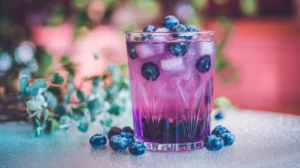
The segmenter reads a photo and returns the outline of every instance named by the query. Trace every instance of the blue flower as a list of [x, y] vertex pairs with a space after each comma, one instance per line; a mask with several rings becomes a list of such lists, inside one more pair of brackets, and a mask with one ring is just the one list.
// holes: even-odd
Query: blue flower
[[8, 53], [6, 52], [5, 52], [1, 54], [0, 57], [0, 71], [5, 72], [9, 70], [12, 66], [12, 59]]
[[15, 58], [15, 59], [19, 64], [23, 63], [27, 63], [31, 61], [33, 58], [34, 52], [30, 42], [24, 42], [22, 43], [16, 48], [14, 52]]

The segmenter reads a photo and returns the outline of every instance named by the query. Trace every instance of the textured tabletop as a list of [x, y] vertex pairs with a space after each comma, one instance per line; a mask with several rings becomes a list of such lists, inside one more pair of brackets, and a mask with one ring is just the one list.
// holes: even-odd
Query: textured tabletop
[[[220, 151], [216, 152], [210, 152], [205, 149], [186, 152], [170, 152], [166, 153], [160, 152], [146, 152], [145, 155], [138, 157], [131, 156], [128, 152], [122, 153], [113, 152], [108, 146], [104, 149], [100, 150], [92, 150], [88, 142], [90, 136], [95, 133], [101, 131], [100, 125], [96, 124], [85, 134], [81, 133], [76, 130], [71, 130], [72, 133], [60, 132], [42, 137], [38, 138], [31, 137], [32, 129], [31, 125], [24, 123], [12, 123], [0, 124], [0, 168], [4, 167], [33, 168], [54, 167], [58, 168], [67, 167], [96, 167], [100, 168], [123, 167], [135, 167], [139, 168], [144, 167], [158, 168], [163, 167], [169, 168], [174, 167], [178, 167], [182, 168], [187, 167], [191, 168], [196, 167], [231, 167], [300, 167], [300, 117], [275, 113], [256, 112], [246, 111], [228, 111], [223, 121], [213, 121], [213, 127], [220, 124], [225, 126], [236, 135], [237, 139], [233, 146], [224, 148]], [[120, 120], [125, 121], [119, 126], [123, 126], [131, 123], [131, 116], [126, 116]]]

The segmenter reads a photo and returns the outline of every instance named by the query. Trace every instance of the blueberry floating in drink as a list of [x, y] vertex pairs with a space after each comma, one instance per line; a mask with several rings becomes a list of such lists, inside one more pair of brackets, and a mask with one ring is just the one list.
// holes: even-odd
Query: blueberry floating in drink
[[174, 43], [170, 43], [168, 46], [169, 51], [174, 55], [177, 56], [183, 56], [187, 53], [189, 48], [189, 44], [186, 42], [176, 42]]
[[103, 148], [105, 146], [107, 141], [106, 137], [102, 134], [96, 134], [92, 136], [89, 141], [90, 145], [94, 148]]
[[142, 75], [146, 80], [150, 80], [154, 81], [158, 79], [157, 78], [160, 76], [160, 72], [158, 67], [155, 63], [149, 62], [147, 62], [143, 64], [141, 71]]
[[203, 56], [197, 60], [196, 65], [195, 65], [197, 70], [202, 73], [208, 72], [210, 70], [211, 64], [211, 59], [209, 55], [205, 55]]

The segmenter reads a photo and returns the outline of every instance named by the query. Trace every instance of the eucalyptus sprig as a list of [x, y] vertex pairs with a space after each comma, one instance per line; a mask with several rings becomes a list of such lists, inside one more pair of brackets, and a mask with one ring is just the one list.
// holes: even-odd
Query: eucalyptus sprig
[[111, 127], [113, 120], [113, 116], [118, 116], [127, 111], [127, 112], [131, 110], [130, 94], [129, 87], [129, 81], [118, 65], [109, 65], [108, 70], [102, 75], [84, 78], [83, 82], [92, 82], [92, 87], [89, 95], [84, 92], [80, 87], [75, 88], [73, 77], [73, 70], [71, 65], [67, 68], [68, 76], [66, 81], [59, 73], [52, 73], [49, 82], [45, 79], [30, 79], [27, 77], [23, 77], [19, 79], [19, 97], [25, 100], [28, 114], [28, 118], [32, 119], [34, 126], [34, 130], [35, 136], [39, 136], [45, 133], [50, 133], [58, 129], [67, 130], [72, 126], [76, 126], [80, 132], [86, 132], [88, 129], [90, 124], [100, 118], [99, 121], [105, 128]]

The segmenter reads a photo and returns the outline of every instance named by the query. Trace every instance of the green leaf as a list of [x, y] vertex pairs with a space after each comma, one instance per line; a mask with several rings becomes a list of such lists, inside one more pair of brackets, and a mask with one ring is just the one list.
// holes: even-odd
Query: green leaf
[[58, 86], [51, 86], [46, 90], [52, 93], [57, 99], [57, 101], [62, 101], [63, 99], [62, 95], [62, 91], [60, 87]]
[[28, 77], [22, 77], [19, 79], [19, 83], [18, 81], [20, 95], [25, 96], [28, 94], [29, 79]]
[[38, 71], [34, 73], [35, 77], [44, 77], [47, 72], [47, 71], [52, 64], [53, 62], [53, 57], [47, 53], [46, 53], [45, 49], [39, 46], [37, 46], [36, 51], [36, 59], [38, 63], [39, 67]]
[[136, 29], [136, 25], [135, 24], [132, 24], [124, 26], [121, 30], [124, 32], [132, 31]]
[[110, 127], [112, 123], [112, 118], [111, 117], [109, 118], [105, 118], [102, 120], [100, 120], [100, 122], [103, 126]]
[[54, 108], [56, 107], [57, 103], [57, 99], [52, 92], [46, 91], [47, 92], [43, 92], [45, 93], [43, 94], [46, 100], [47, 106], [47, 107]]
[[59, 104], [59, 105], [56, 106], [54, 110], [55, 114], [55, 116], [61, 116], [66, 115], [66, 110], [64, 106]]
[[119, 66], [117, 65], [112, 64], [108, 66], [108, 71], [112, 74], [113, 82], [118, 83], [120, 83], [122, 80], [121, 72]]
[[81, 90], [77, 90], [76, 92], [76, 96], [79, 102], [85, 102], [87, 98], [86, 97], [85, 93]]
[[79, 106], [80, 107], [72, 108], [71, 107], [72, 115], [71, 117], [75, 120], [77, 121], [82, 119], [85, 115], [84, 110], [85, 112], [85, 107]]
[[99, 85], [102, 80], [100, 77], [96, 77], [92, 78], [92, 85], [95, 87], [99, 87]]
[[87, 132], [88, 130], [88, 126], [89, 128], [88, 122], [84, 121], [80, 121], [77, 126], [78, 130], [82, 132]]
[[61, 116], [60, 119], [60, 128], [66, 130], [68, 130], [71, 126], [72, 125], [72, 121], [70, 117], [67, 115], [63, 115], [65, 116]]
[[42, 104], [37, 100], [32, 99], [28, 101], [27, 104], [27, 108], [31, 111], [35, 111], [42, 108]]
[[57, 73], [53, 73], [51, 76], [51, 82], [54, 84], [62, 85], [64, 82], [64, 78]]
[[99, 99], [98, 98], [94, 98], [96, 99], [90, 100], [87, 104], [87, 106], [91, 115], [94, 115], [100, 112], [101, 108], [101, 104]]
[[98, 60], [100, 58], [98, 54], [94, 54], [93, 56], [95, 60]]
[[229, 109], [233, 108], [233, 106], [229, 99], [228, 99], [225, 97], [220, 97], [216, 98], [215, 102], [215, 106], [218, 108], [224, 108]]
[[107, 112], [113, 115], [118, 116], [121, 114], [121, 108], [119, 106], [113, 105], [108, 109], [108, 111]]
[[44, 133], [43, 128], [41, 127], [36, 127], [34, 130], [34, 137], [41, 137]]
[[36, 79], [33, 84], [29, 87], [29, 93], [33, 96], [37, 96], [39, 94], [44, 93], [42, 92], [46, 91], [47, 87], [47, 84], [45, 80], [43, 79]]
[[72, 94], [74, 92], [66, 92], [68, 93], [64, 93], [63, 100], [64, 100], [64, 104], [66, 104], [71, 100]]
[[42, 105], [44, 105], [45, 101], [45, 100], [44, 96], [40, 95], [38, 95], [35, 97], [35, 101], [36, 100]]
[[252, 16], [256, 14], [258, 10], [258, 0], [239, 0], [239, 2], [241, 10], [245, 15]]
[[62, 57], [60, 61], [62, 65], [63, 68], [68, 72], [69, 72], [70, 75], [73, 76], [75, 75], [75, 64], [69, 59], [71, 58], [67, 56], [63, 56], [65, 57]]
[[60, 127], [60, 125], [57, 120], [53, 118], [49, 118], [46, 123], [46, 127], [44, 131], [46, 132], [44, 133], [51, 133], [59, 129]]

